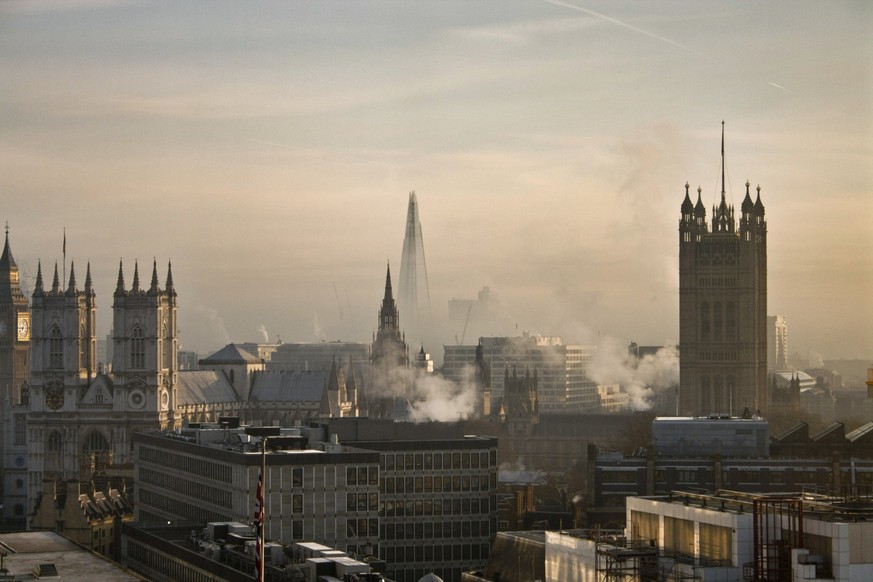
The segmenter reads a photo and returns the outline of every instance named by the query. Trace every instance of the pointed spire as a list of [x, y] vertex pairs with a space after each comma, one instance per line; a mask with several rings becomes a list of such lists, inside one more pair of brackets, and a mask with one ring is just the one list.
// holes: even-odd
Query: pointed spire
[[123, 296], [125, 292], [124, 286], [123, 265], [123, 261], [121, 258], [119, 262], [119, 267], [117, 283], [115, 294], [115, 296]]
[[35, 288], [33, 294], [35, 296], [42, 296], [44, 292], [43, 285], [43, 278], [41, 270], [41, 261], [38, 260], [38, 269], [36, 279]]
[[133, 281], [131, 289], [131, 292], [140, 292], [140, 287], [138, 271], [138, 263], [139, 262], [135, 261], [135, 268], [133, 277]]
[[158, 284], [157, 267], [156, 262], [156, 258], [153, 261], [153, 270], [149, 292], [149, 294], [155, 294], [159, 291]]
[[0, 267], [5, 271], [16, 268], [17, 267], [10, 249], [9, 242], [9, 227], [7, 221], [5, 228], [5, 241], [3, 250], [0, 256]]
[[689, 189], [689, 184], [690, 183], [686, 182], [685, 187], [685, 197], [682, 203], [681, 207], [681, 211], [683, 215], [690, 215], [693, 210], [693, 205], [690, 198]]
[[755, 203], [755, 209], [757, 213], [763, 215], [764, 211], [764, 207], [760, 196], [761, 188], [758, 184], [757, 189], [757, 195]]
[[89, 292], [93, 290], [92, 280], [90, 268], [90, 260], [86, 265], [86, 271], [85, 290]]
[[54, 274], [52, 288], [52, 293], [57, 295], [60, 291], [60, 281], [58, 271], [58, 266], [56, 261], [55, 263], [54, 270]]
[[390, 261], [387, 265], [386, 281], [385, 290], [384, 301], [393, 301], [393, 295], [391, 279], [390, 268]]
[[723, 119], [722, 124], [721, 149], [721, 166], [722, 171], [721, 182], [722, 186], [721, 190], [722, 204], [725, 200], [725, 159], [724, 136], [724, 129], [725, 123]]
[[74, 264], [75, 263], [71, 262], [71, 268], [68, 286], [66, 293], [68, 295], [75, 295], [77, 292], [75, 275]]
[[747, 180], [745, 184], [746, 188], [746, 192], [741, 207], [743, 214], [750, 212], [753, 207], [753, 204], [751, 199], [749, 190], [750, 186], [750, 182]]
[[168, 266], [166, 282], [165, 289], [168, 295], [175, 295], [174, 283], [173, 282], [171, 261], [168, 261]]

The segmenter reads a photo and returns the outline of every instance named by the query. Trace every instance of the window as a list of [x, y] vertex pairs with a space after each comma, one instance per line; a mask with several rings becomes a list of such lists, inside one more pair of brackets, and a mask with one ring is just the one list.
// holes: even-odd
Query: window
[[710, 332], [710, 319], [709, 304], [705, 301], [701, 306], [700, 318], [701, 332], [701, 340], [708, 340]]
[[715, 339], [721, 339], [722, 331], [722, 307], [720, 302], [716, 302], [713, 307], [714, 335]]
[[131, 369], [145, 369], [145, 349], [144, 334], [142, 328], [138, 325], [133, 328], [131, 334], [130, 355]]
[[49, 336], [49, 369], [63, 369], [63, 340], [61, 332], [58, 326], [56, 325], [52, 327]]
[[26, 414], [22, 413], [14, 415], [13, 419], [14, 423], [14, 445], [26, 445]]
[[52, 431], [49, 435], [47, 443], [47, 448], [48, 452], [53, 453], [58, 453], [62, 452], [62, 438], [60, 432], [56, 431]]

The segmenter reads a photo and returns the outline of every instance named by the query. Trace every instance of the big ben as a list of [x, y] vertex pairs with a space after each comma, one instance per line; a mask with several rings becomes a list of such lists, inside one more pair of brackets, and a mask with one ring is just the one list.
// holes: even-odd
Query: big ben
[[27, 399], [26, 388], [29, 372], [28, 361], [31, 334], [30, 327], [30, 315], [27, 298], [21, 290], [19, 271], [9, 246], [9, 232], [7, 226], [4, 246], [0, 260], [0, 401], [15, 405], [21, 403], [22, 391]]

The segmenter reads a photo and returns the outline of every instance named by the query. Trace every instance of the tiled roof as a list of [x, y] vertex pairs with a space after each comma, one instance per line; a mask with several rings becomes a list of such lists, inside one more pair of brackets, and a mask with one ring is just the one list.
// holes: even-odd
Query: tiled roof
[[200, 360], [200, 364], [232, 364], [255, 363], [261, 363], [261, 359], [240, 347], [232, 343], [227, 345], [218, 351], [204, 359]]
[[239, 400], [237, 393], [224, 374], [217, 371], [181, 371], [179, 375], [176, 400], [177, 405], [183, 405], [228, 402], [234, 402]]
[[328, 372], [322, 371], [258, 371], [253, 374], [249, 400], [264, 402], [287, 402], [292, 401], [307, 402], [321, 402], [327, 385]]

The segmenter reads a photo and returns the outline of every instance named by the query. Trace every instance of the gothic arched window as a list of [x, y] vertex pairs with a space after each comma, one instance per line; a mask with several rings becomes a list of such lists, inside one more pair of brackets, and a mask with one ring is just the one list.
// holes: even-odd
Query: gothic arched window
[[49, 435], [47, 442], [47, 452], [54, 453], [58, 453], [62, 452], [63, 445], [61, 433], [58, 431], [52, 431]]
[[137, 325], [133, 329], [131, 333], [130, 354], [131, 369], [145, 369], [145, 347], [144, 334], [141, 327]]
[[60, 328], [56, 325], [54, 325], [49, 334], [49, 358], [48, 367], [51, 369], [63, 369], [63, 338]]
[[96, 430], [95, 430], [90, 433], [85, 441], [83, 452], [87, 453], [104, 452], [110, 450], [110, 446], [108, 441], [102, 433]]

